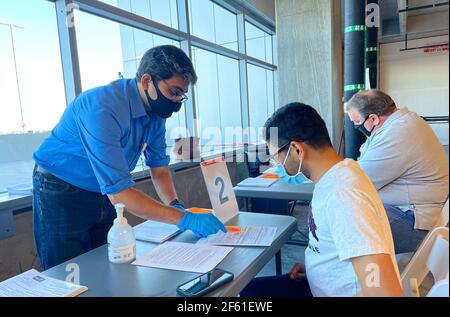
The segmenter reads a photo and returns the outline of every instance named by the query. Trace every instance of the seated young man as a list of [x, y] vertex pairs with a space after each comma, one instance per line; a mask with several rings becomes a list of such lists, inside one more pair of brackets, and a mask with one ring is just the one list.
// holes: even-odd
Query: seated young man
[[361, 154], [358, 160], [359, 165], [372, 181], [385, 207], [390, 223], [395, 245], [396, 253], [414, 252], [428, 232], [433, 229], [436, 222], [448, 197], [449, 179], [448, 161], [445, 152], [436, 135], [428, 124], [417, 114], [405, 108], [399, 109], [391, 97], [379, 90], [369, 90], [356, 93], [346, 105], [346, 111], [358, 130], [367, 136], [367, 140], [361, 148]]
[[[349, 159], [345, 160], [336, 153], [332, 146], [325, 123], [316, 110], [309, 106], [299, 103], [292, 103], [278, 110], [266, 123], [266, 139], [273, 159], [278, 165], [276, 170], [281, 170], [294, 180], [293, 183], [309, 178], [316, 184], [308, 216], [309, 230], [309, 245], [305, 253], [306, 265], [296, 264], [288, 275], [255, 279], [241, 292], [242, 297], [312, 296], [324, 297], [361, 296], [402, 296], [399, 274], [395, 258], [392, 236], [386, 212], [374, 186], [355, 161]], [[273, 128], [278, 129], [278, 139], [273, 132]]]

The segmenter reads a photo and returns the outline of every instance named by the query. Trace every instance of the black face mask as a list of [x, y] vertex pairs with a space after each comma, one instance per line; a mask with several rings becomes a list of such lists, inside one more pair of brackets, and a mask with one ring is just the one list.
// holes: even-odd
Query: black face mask
[[375, 128], [375, 126], [373, 127], [371, 131], [367, 130], [364, 125], [369, 118], [370, 116], [371, 115], [367, 116], [363, 123], [359, 125], [355, 125], [354, 128], [364, 134], [367, 138], [370, 137], [373, 132]]
[[174, 102], [163, 95], [155, 81], [152, 81], [157, 93], [157, 99], [155, 100], [151, 99], [149, 95], [148, 90], [145, 90], [145, 94], [150, 107], [152, 111], [153, 111], [159, 116], [164, 119], [166, 119], [172, 116], [174, 112], [176, 113], [181, 109], [182, 103]]

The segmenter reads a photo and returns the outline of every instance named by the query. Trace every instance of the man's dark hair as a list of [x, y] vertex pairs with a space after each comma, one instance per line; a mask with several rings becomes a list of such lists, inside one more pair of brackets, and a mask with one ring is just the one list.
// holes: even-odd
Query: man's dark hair
[[170, 45], [166, 45], [162, 46], [159, 46], [152, 48], [145, 53], [140, 62], [136, 76], [139, 81], [144, 74], [149, 74], [157, 81], [170, 79], [172, 77], [177, 74], [181, 75], [187, 82], [193, 85], [197, 83], [197, 76], [192, 63], [188, 56], [178, 47]]
[[315, 109], [311, 106], [300, 103], [291, 103], [279, 109], [269, 118], [265, 124], [265, 137], [266, 141], [273, 143], [277, 141], [273, 139], [275, 135], [271, 135], [271, 128], [278, 128], [278, 145], [281, 147], [290, 142], [295, 141], [303, 142], [316, 149], [331, 147], [332, 145], [325, 122]]

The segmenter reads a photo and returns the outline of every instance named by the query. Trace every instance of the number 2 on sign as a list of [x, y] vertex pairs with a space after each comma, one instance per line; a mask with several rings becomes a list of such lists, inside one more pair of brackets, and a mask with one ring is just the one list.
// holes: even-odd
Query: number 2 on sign
[[219, 198], [220, 204], [224, 204], [229, 201], [229, 199], [226, 195], [224, 198], [225, 184], [225, 183], [222, 177], [217, 177], [215, 181], [215, 185], [218, 186], [220, 185], [221, 186], [219, 194]]

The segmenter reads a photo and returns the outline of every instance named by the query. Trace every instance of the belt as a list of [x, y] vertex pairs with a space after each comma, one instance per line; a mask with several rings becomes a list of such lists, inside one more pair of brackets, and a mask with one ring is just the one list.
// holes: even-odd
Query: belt
[[48, 177], [56, 178], [57, 179], [61, 182], [66, 183], [72, 186], [76, 187], [76, 186], [62, 180], [57, 177], [36, 164], [36, 172]]

